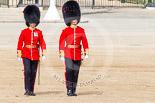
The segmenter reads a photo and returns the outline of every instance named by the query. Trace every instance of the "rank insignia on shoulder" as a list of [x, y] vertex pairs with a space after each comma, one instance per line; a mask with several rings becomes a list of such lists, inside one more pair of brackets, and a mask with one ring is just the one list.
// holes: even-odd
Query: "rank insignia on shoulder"
[[34, 32], [34, 36], [38, 36], [38, 33], [36, 32]]

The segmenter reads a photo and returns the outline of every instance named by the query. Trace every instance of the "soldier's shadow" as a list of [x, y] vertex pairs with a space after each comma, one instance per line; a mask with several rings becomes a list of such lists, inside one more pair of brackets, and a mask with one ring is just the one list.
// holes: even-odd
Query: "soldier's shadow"
[[103, 92], [101, 91], [89, 91], [85, 92], [79, 92], [78, 95], [102, 95]]
[[46, 91], [42, 92], [36, 92], [37, 95], [46, 95], [51, 94], [58, 95], [64, 93], [63, 91]]

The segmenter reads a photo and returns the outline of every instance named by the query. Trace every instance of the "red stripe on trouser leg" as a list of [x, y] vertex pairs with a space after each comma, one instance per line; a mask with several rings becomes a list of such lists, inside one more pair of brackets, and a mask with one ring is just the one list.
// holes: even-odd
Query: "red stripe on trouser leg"
[[66, 87], [67, 89], [67, 83], [66, 76], [66, 72], [64, 73], [65, 77]]
[[[36, 72], [35, 79], [36, 81], [37, 70], [36, 68]], [[37, 68], [38, 68], [39, 62], [38, 60]], [[34, 90], [35, 80], [34, 82], [33, 88]]]
[[24, 89], [25, 87], [25, 67], [23, 57], [22, 60], [24, 68], [24, 74], [23, 72], [24, 76]]
[[[66, 72], [65, 73], [64, 72], [65, 76], [66, 87], [67, 89], [67, 83]], [[66, 68], [66, 64], [64, 60], [65, 66], [65, 70]]]

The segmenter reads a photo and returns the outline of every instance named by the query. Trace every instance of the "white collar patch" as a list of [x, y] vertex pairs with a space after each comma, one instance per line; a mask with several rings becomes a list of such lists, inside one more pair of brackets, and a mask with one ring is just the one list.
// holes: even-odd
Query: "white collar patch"
[[36, 32], [34, 32], [34, 36], [38, 36], [38, 33]]

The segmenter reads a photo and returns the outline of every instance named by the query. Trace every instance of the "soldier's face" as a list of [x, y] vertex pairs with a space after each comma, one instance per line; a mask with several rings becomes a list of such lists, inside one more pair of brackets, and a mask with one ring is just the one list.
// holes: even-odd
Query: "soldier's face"
[[77, 25], [78, 20], [76, 19], [71, 21], [71, 25]]
[[31, 28], [35, 28], [36, 27], [36, 23], [29, 23], [29, 24]]

